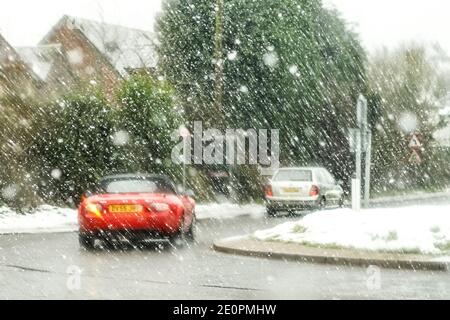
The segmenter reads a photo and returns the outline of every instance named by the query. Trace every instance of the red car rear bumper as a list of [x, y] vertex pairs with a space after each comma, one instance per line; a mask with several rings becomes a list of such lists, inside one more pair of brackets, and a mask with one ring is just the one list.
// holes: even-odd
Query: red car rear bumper
[[80, 232], [91, 233], [95, 233], [111, 231], [144, 231], [155, 232], [164, 235], [170, 235], [178, 232], [181, 220], [181, 216], [172, 212], [153, 213], [144, 212], [137, 214], [106, 214], [99, 217], [91, 215], [87, 216], [79, 214], [78, 221], [79, 219]]

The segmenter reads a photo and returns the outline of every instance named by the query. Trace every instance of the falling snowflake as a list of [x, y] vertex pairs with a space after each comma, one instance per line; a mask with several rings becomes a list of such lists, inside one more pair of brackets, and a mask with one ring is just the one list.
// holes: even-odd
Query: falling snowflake
[[112, 138], [114, 145], [119, 146], [123, 146], [129, 143], [129, 133], [124, 130], [119, 130], [113, 134]]
[[291, 74], [296, 77], [300, 77], [300, 73], [298, 69], [298, 66], [296, 65], [290, 65], [288, 69]]
[[234, 50], [234, 51], [229, 52], [227, 55], [228, 60], [232, 61], [236, 59], [237, 55], [237, 51]]
[[67, 52], [68, 59], [70, 64], [74, 65], [78, 65], [83, 63], [84, 57], [83, 53], [82, 53], [81, 49], [77, 48], [75, 49], [73, 49]]
[[413, 113], [409, 112], [405, 112], [400, 115], [398, 125], [401, 130], [405, 133], [410, 133], [416, 130], [418, 125], [418, 121], [417, 116]]
[[242, 85], [239, 89], [240, 92], [244, 93], [248, 93], [248, 87], [244, 85]]
[[295, 65], [290, 65], [289, 68], [289, 72], [293, 75], [295, 75], [298, 71], [298, 67]]
[[15, 184], [11, 184], [2, 189], [2, 197], [7, 200], [12, 200], [16, 197], [19, 190], [19, 186]]
[[263, 60], [264, 64], [270, 68], [273, 68], [278, 64], [279, 60], [277, 53], [274, 51], [269, 50], [268, 52], [263, 55]]
[[52, 170], [51, 173], [52, 178], [57, 179], [55, 180], [59, 180], [60, 179], [62, 175], [62, 171], [60, 169], [56, 168]]
[[95, 72], [95, 68], [91, 66], [87, 66], [85, 69], [85, 73], [89, 75], [93, 75]]

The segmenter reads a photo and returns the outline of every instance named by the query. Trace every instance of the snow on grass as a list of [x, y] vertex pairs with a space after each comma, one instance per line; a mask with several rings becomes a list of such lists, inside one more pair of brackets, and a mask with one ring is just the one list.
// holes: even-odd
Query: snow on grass
[[69, 208], [61, 208], [48, 205], [42, 205], [32, 212], [25, 214], [19, 214], [12, 210], [6, 207], [0, 207], [0, 233], [34, 233], [57, 232], [65, 232], [77, 230], [77, 211]]
[[[0, 234], [11, 233], [35, 233], [58, 232], [68, 232], [78, 230], [77, 215], [76, 209], [54, 207], [49, 205], [42, 205], [32, 212], [25, 214], [20, 214], [6, 207], [0, 207]], [[196, 209], [197, 219], [229, 219], [244, 215], [248, 215], [256, 217], [261, 217], [264, 213], [264, 207], [260, 205], [250, 204], [241, 206], [236, 204], [226, 203], [212, 203], [208, 204], [197, 204]]]
[[342, 247], [376, 251], [440, 254], [450, 254], [450, 205], [429, 206], [413, 206], [398, 208], [380, 208], [363, 210], [359, 212], [355, 212], [350, 209], [340, 209], [315, 212], [298, 221], [288, 222], [267, 230], [259, 230], [252, 234], [252, 238], [265, 241], [291, 242], [309, 245], [328, 247]]

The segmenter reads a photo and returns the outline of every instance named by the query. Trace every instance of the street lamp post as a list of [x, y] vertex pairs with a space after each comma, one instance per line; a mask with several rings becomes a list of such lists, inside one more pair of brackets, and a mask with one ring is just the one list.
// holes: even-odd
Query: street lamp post
[[223, 20], [224, 0], [216, 0], [215, 34], [214, 57], [215, 66], [214, 81], [214, 116], [215, 122], [221, 126], [224, 124], [224, 114], [222, 109], [223, 95], [223, 70], [224, 66], [223, 51]]

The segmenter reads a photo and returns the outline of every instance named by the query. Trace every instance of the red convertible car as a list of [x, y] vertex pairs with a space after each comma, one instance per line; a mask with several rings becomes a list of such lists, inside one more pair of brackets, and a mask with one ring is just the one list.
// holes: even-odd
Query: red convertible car
[[88, 194], [83, 198], [78, 210], [79, 232], [79, 238], [80, 246], [86, 249], [93, 249], [96, 239], [109, 241], [118, 240], [140, 241], [149, 239], [188, 240], [193, 240], [194, 236], [195, 212], [195, 203], [192, 193], [179, 194], [171, 180], [165, 175], [156, 175], [127, 174], [103, 177], [99, 182], [98, 187], [92, 194]]

